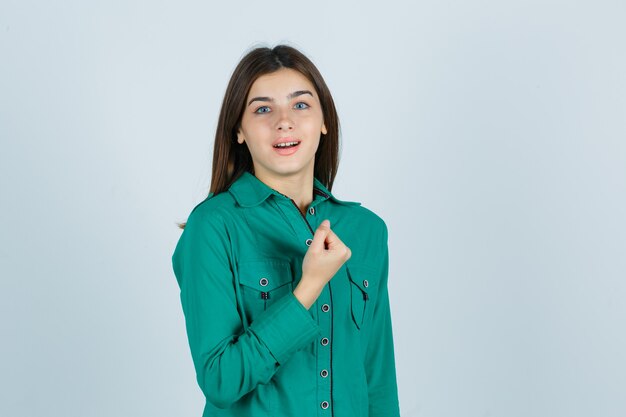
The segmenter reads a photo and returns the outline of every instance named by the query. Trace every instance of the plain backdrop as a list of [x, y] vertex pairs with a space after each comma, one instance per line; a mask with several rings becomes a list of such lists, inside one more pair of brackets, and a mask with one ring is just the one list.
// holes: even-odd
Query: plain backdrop
[[0, 0], [0, 275], [0, 415], [8, 417], [46, 416], [55, 417], [200, 417], [204, 401], [195, 379], [171, 256], [181, 232], [176, 226], [208, 192], [214, 132], [226, 84], [238, 60], [253, 47], [287, 43], [300, 49], [318, 66], [332, 92], [340, 116], [342, 139], [341, 164], [333, 191], [339, 198], [358, 201], [381, 216], [389, 226], [391, 301], [402, 417], [614, 417], [626, 415], [626, 107], [626, 4], [622, 1], [358, 1], [328, 2], [54, 1]]

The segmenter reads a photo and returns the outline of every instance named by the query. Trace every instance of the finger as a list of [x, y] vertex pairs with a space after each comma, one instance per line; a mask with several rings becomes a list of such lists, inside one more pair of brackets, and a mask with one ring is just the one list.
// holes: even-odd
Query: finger
[[326, 237], [326, 241], [329, 242], [328, 249], [331, 250], [341, 250], [341, 248], [345, 248], [346, 254], [346, 261], [351, 257], [351, 252], [350, 248], [345, 245], [343, 241], [330, 229]]
[[313, 241], [311, 247], [315, 250], [322, 251], [320, 250], [325, 249], [324, 244], [327, 235], [330, 230], [330, 221], [325, 218], [320, 224], [316, 230], [313, 237]]
[[331, 249], [337, 248], [339, 246], [343, 243], [339, 237], [329, 228], [328, 232], [326, 236], [326, 243], [328, 244], [328, 248]]

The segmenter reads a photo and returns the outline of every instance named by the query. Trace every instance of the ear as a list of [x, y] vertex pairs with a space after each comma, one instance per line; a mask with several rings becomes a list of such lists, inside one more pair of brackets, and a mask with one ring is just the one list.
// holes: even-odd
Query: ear
[[241, 130], [238, 130], [237, 135], [237, 141], [239, 144], [243, 144], [244, 140], [245, 142], [245, 138], [244, 136], [241, 132]]
[[321, 131], [321, 133], [325, 135], [327, 134], [327, 130], [325, 124], [326, 123], [323, 123]]

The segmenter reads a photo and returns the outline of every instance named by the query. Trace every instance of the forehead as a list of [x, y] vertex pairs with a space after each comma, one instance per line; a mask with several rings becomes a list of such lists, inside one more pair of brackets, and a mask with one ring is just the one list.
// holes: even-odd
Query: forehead
[[248, 97], [260, 95], [281, 99], [285, 98], [288, 94], [294, 91], [306, 89], [311, 91], [316, 96], [316, 92], [314, 86], [304, 75], [297, 71], [290, 68], [282, 68], [272, 73], [264, 74], [256, 79], [250, 89]]

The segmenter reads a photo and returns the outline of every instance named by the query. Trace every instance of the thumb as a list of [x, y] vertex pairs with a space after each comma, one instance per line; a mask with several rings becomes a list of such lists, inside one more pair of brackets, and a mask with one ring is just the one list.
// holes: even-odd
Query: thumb
[[315, 250], [321, 251], [326, 248], [324, 244], [327, 235], [330, 231], [330, 222], [327, 218], [320, 223], [314, 234], [313, 241], [311, 245]]

